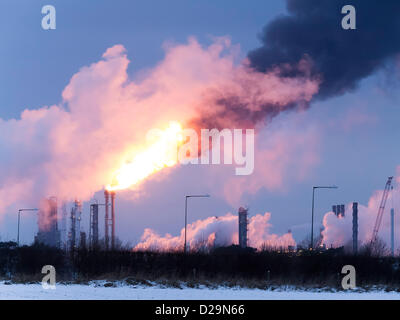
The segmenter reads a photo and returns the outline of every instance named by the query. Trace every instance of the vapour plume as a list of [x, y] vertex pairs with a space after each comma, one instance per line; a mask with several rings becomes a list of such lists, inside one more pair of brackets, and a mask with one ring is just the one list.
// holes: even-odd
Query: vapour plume
[[[218, 171], [214, 172], [210, 170], [213, 176], [210, 173], [209, 181], [214, 185], [219, 187], [216, 192], [222, 192], [224, 197], [228, 203], [234, 207], [239, 207], [241, 200], [244, 194], [254, 195], [261, 189], [272, 191], [286, 192], [290, 186], [289, 181], [293, 182], [302, 181], [312, 173], [311, 169], [320, 162], [319, 153], [321, 129], [318, 125], [311, 125], [306, 113], [294, 113], [277, 120], [267, 128], [259, 132], [256, 138], [255, 144], [256, 152], [254, 168], [254, 174], [247, 176], [234, 176], [226, 174], [222, 179]], [[224, 182], [221, 186], [219, 181]]]
[[57, 208], [57, 202], [53, 199], [42, 199], [40, 202], [38, 213], [38, 229], [43, 232], [50, 231], [57, 223], [57, 216], [56, 212]]
[[[62, 101], [58, 104], [37, 109], [26, 109], [18, 119], [0, 120], [0, 144], [2, 148], [0, 160], [0, 196], [0, 212], [17, 203], [31, 206], [42, 198], [54, 195], [61, 201], [77, 198], [87, 200], [97, 191], [113, 181], [114, 173], [124, 164], [146, 147], [146, 133], [153, 128], [163, 129], [172, 121], [178, 121], [185, 127], [207, 115], [222, 116], [227, 114], [222, 112], [213, 92], [237, 97], [249, 113], [258, 113], [265, 105], [272, 104], [280, 110], [299, 101], [307, 102], [318, 90], [318, 81], [304, 76], [287, 79], [281, 77], [279, 68], [267, 73], [260, 73], [248, 67], [245, 62], [235, 65], [238, 53], [227, 38], [216, 39], [210, 46], [202, 47], [193, 37], [186, 44], [166, 46], [166, 57], [152, 69], [141, 72], [133, 77], [128, 76], [127, 69], [130, 62], [125, 49], [122, 45], [116, 45], [106, 50], [100, 60], [82, 68], [72, 77], [62, 94]], [[229, 124], [235, 124], [240, 121], [227, 117]], [[241, 86], [248, 82], [252, 87], [246, 90]]]
[[[198, 220], [187, 226], [187, 242], [189, 250], [208, 250], [215, 247], [228, 246], [234, 244], [238, 244], [238, 216], [228, 213], [225, 216], [209, 217], [203, 220]], [[265, 248], [284, 248], [297, 245], [290, 232], [280, 235], [270, 233], [271, 224], [269, 222], [271, 214], [267, 212], [263, 215], [259, 214], [249, 218], [248, 230], [249, 246], [260, 249]], [[147, 228], [144, 232], [139, 243], [134, 248], [135, 251], [174, 251], [183, 250], [184, 236], [184, 227], [178, 236], [172, 236], [170, 233], [163, 236], [158, 235], [154, 230]]]
[[[283, 70], [284, 66], [294, 64], [306, 56], [312, 62], [311, 68], [307, 69], [311, 77], [319, 77], [321, 81], [318, 97], [325, 98], [342, 94], [356, 88], [360, 80], [372, 74], [381, 68], [387, 63], [394, 62], [396, 56], [400, 51], [400, 44], [398, 40], [400, 35], [400, 23], [398, 17], [400, 10], [400, 2], [396, 0], [380, 1], [355, 0], [351, 1], [339, 0], [287, 0], [287, 6], [288, 14], [280, 16], [265, 26], [260, 36], [262, 42], [262, 46], [250, 52], [248, 56], [252, 67], [261, 72], [269, 72], [278, 66]], [[341, 21], [344, 16], [341, 12], [342, 7], [349, 4], [353, 5], [356, 10], [356, 30], [344, 30], [341, 26]], [[290, 67], [284, 75], [297, 77], [303, 73]]]
[[[322, 231], [323, 243], [329, 247], [337, 247], [344, 246], [351, 250], [352, 246], [352, 203], [348, 203], [346, 207], [345, 217], [337, 218], [333, 212], [328, 212], [324, 215], [323, 222], [324, 230]], [[367, 244], [371, 241], [373, 229], [375, 224], [380, 203], [382, 198], [383, 190], [378, 190], [373, 193], [366, 205], [358, 203], [358, 239], [360, 244]], [[397, 184], [389, 195], [386, 205], [381, 225], [379, 230], [378, 237], [386, 243], [388, 249], [390, 246], [390, 211], [393, 206], [395, 210], [395, 230], [399, 230], [400, 226], [399, 212], [395, 209], [400, 208], [400, 189], [398, 188], [399, 176], [396, 177]], [[395, 243], [397, 243], [395, 249], [398, 250], [398, 245], [400, 237], [399, 233], [395, 231]], [[397, 172], [400, 172], [399, 166]]]

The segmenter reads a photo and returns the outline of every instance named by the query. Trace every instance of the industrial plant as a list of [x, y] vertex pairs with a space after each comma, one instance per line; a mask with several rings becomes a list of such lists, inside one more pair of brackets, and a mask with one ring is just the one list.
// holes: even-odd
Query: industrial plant
[[[60, 220], [58, 217], [58, 211], [59, 205], [55, 196], [41, 201], [38, 211], [38, 231], [33, 242], [44, 244], [48, 246], [60, 248], [70, 252], [82, 248], [86, 248], [92, 250], [103, 248], [106, 250], [116, 250], [116, 216], [115, 203], [116, 195], [115, 191], [104, 190], [104, 202], [100, 203], [96, 200], [90, 204], [89, 217], [89, 230], [83, 230], [81, 224], [83, 214], [82, 204], [80, 200], [74, 200], [68, 217], [67, 206], [64, 201], [60, 206], [62, 214]], [[237, 243], [239, 248], [249, 248], [249, 212], [248, 208], [240, 207], [237, 214]], [[390, 191], [393, 189], [392, 182], [393, 177], [389, 177], [386, 183], [382, 196], [376, 218], [369, 245], [372, 248], [378, 240], [378, 235], [387, 201]], [[359, 252], [360, 240], [358, 235], [359, 229], [359, 212], [358, 202], [353, 202], [352, 207], [352, 219], [351, 252], [355, 255]], [[390, 252], [393, 257], [395, 253], [394, 246], [394, 208], [390, 208]], [[346, 206], [343, 204], [332, 205], [332, 212], [337, 219], [344, 219], [346, 216]], [[326, 244], [317, 243], [306, 248], [308, 250], [327, 250]], [[100, 240], [99, 223], [104, 218], [104, 238]], [[279, 248], [287, 252], [295, 250], [294, 246], [286, 244], [286, 248]], [[299, 245], [297, 250], [304, 250], [305, 248]], [[321, 235], [325, 228], [321, 228]], [[215, 242], [211, 245], [215, 248]], [[291, 235], [291, 231], [287, 234]]]
[[[201, 277], [207, 281], [235, 281], [239, 272], [241, 281], [251, 281], [254, 276], [263, 287], [270, 287], [272, 283], [302, 285], [306, 282], [313, 285], [335, 287], [341, 279], [334, 275], [346, 264], [356, 265], [358, 276], [368, 285], [375, 283], [376, 278], [371, 277], [369, 270], [374, 269], [384, 282], [400, 276], [396, 268], [392, 268], [394, 261], [398, 261], [398, 257], [394, 258], [394, 208], [385, 211], [387, 201], [392, 190], [393, 177], [389, 177], [381, 195], [375, 223], [368, 243], [359, 239], [359, 202], [346, 205], [342, 204], [334, 204], [331, 211], [327, 213], [334, 221], [344, 222], [347, 216], [347, 230], [352, 233], [347, 235], [352, 241], [345, 246], [330, 247], [321, 241], [324, 228], [320, 228], [320, 236], [311, 247], [311, 241], [293, 245], [285, 241], [284, 246], [271, 246], [255, 247], [253, 238], [258, 236], [254, 231], [261, 233], [266, 226], [261, 224], [263, 216], [251, 213], [248, 206], [240, 206], [235, 214], [230, 214], [225, 217], [209, 217], [208, 220], [233, 230], [235, 239], [230, 239], [234, 243], [216, 244], [215, 239], [223, 239], [224, 230], [214, 229], [222, 234], [213, 234], [212, 242], [203, 242], [207, 247], [201, 247], [190, 241], [184, 246], [183, 239], [176, 237], [182, 246], [160, 250], [145, 246], [141, 249], [117, 247], [116, 220], [116, 192], [105, 190], [103, 201], [94, 200], [89, 205], [88, 216], [85, 215], [81, 201], [77, 199], [70, 204], [69, 212], [66, 202], [58, 203], [56, 196], [41, 200], [37, 213], [39, 228], [34, 242], [46, 246], [8, 247], [6, 255], [11, 256], [15, 250], [21, 257], [30, 252], [46, 252], [45, 257], [39, 254], [39, 261], [33, 260], [31, 265], [47, 263], [54, 264], [65, 279], [73, 279], [78, 274], [88, 280], [111, 274], [117, 279], [125, 279], [127, 274], [145, 278], [139, 281], [154, 279], [163, 283], [179, 279], [202, 282]], [[390, 214], [390, 252], [374, 254], [373, 249], [379, 241], [379, 232], [385, 212]], [[84, 230], [82, 223], [83, 216], [89, 220], [88, 230]], [[12, 267], [3, 263], [3, 270], [10, 270], [16, 266]], [[24, 272], [29, 276], [33, 272], [27, 267]], [[292, 238], [291, 229], [285, 236]], [[229, 224], [223, 224], [224, 219], [229, 220]]]
[[[90, 204], [89, 229], [89, 236], [87, 239], [87, 233], [82, 229], [81, 224], [83, 214], [81, 200], [74, 200], [68, 219], [67, 207], [65, 202], [62, 203], [61, 208], [62, 213], [59, 225], [58, 220], [58, 207], [57, 198], [53, 196], [47, 199], [43, 199], [38, 210], [38, 232], [34, 240], [35, 243], [40, 243], [52, 247], [60, 248], [68, 251], [72, 251], [81, 248], [87, 248], [94, 249], [99, 248], [99, 207], [104, 207], [104, 244], [106, 249], [115, 249], [115, 192], [110, 192], [106, 190], [104, 193], [105, 201], [101, 204], [97, 202]], [[68, 229], [67, 219], [70, 221]]]

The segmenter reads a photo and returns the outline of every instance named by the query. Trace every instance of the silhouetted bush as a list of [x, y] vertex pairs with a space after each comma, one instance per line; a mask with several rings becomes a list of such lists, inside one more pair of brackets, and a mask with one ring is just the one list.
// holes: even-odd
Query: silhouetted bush
[[182, 280], [194, 286], [200, 282], [209, 283], [223, 283], [233, 286], [246, 282], [249, 286], [262, 288], [269, 285], [311, 285], [339, 287], [342, 277], [341, 270], [344, 265], [353, 265], [356, 270], [357, 286], [376, 284], [389, 285], [396, 287], [400, 287], [400, 259], [389, 257], [374, 257], [369, 254], [351, 255], [346, 254], [342, 249], [331, 249], [324, 251], [310, 251], [306, 250], [299, 252], [263, 251], [259, 252], [251, 248], [242, 249], [237, 246], [213, 249], [209, 253], [201, 252], [192, 252], [185, 255], [181, 252], [167, 253], [157, 252], [135, 252], [123, 249], [112, 251], [98, 250], [92, 251], [85, 249], [77, 250], [67, 253], [59, 249], [38, 245], [17, 247], [15, 243], [0, 243], [0, 276], [4, 278], [35, 279], [42, 279], [41, 270], [44, 265], [53, 265], [57, 272], [57, 280], [71, 280], [85, 282], [96, 279], [106, 279], [111, 280], [124, 279], [131, 283], [142, 283], [153, 280], [162, 280], [171, 285]]

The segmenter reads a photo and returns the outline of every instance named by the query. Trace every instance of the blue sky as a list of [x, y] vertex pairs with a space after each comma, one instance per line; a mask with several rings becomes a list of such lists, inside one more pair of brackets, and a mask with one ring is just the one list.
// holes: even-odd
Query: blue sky
[[[266, 1], [176, 1], [70, 1], [3, 0], [0, 5], [0, 28], [5, 31], [0, 34], [0, 118], [6, 120], [19, 117], [22, 110], [60, 103], [61, 93], [73, 75], [82, 67], [97, 61], [106, 49], [116, 44], [124, 44], [131, 62], [128, 71], [131, 77], [135, 77], [135, 72], [155, 66], [164, 56], [163, 45], [167, 40], [182, 44], [190, 36], [194, 36], [203, 44], [209, 44], [211, 36], [230, 36], [234, 44], [240, 44], [243, 57], [250, 50], [259, 45], [258, 35], [265, 24], [278, 15], [285, 13], [285, 2], [280, 0]], [[281, 234], [292, 228], [296, 240], [301, 241], [309, 232], [312, 185], [333, 184], [340, 186], [336, 191], [318, 191], [316, 206], [316, 221], [320, 222], [324, 213], [330, 210], [332, 204], [356, 201], [366, 203], [374, 190], [383, 188], [387, 176], [394, 175], [400, 154], [397, 145], [400, 137], [398, 128], [399, 108], [399, 97], [395, 84], [388, 85], [386, 72], [379, 73], [362, 81], [356, 91], [343, 96], [316, 103], [303, 115], [298, 128], [299, 132], [314, 128], [319, 140], [317, 152], [319, 160], [301, 181], [288, 179], [281, 190], [260, 189], [255, 195], [245, 195], [243, 202], [250, 206], [250, 214], [272, 212], [273, 231]], [[190, 168], [184, 168], [173, 172], [167, 180], [160, 183], [151, 182], [152, 197], [137, 201], [118, 199], [118, 233], [124, 241], [137, 242], [145, 227], [150, 227], [161, 233], [177, 234], [182, 225], [184, 195], [188, 192], [208, 192], [189, 180], [170, 189], [171, 181], [185, 175]], [[189, 221], [216, 215], [222, 215], [229, 211], [234, 213], [238, 210], [220, 198], [214, 197], [206, 200], [199, 200], [191, 207]], [[57, 29], [53, 31], [41, 30], [41, 6], [50, 3], [57, 9]], [[0, 228], [1, 239], [16, 239], [16, 212], [7, 212]], [[24, 216], [22, 242], [30, 242], [36, 229], [35, 215]], [[282, 114], [271, 126], [284, 126], [289, 115]], [[86, 203], [83, 226], [87, 227], [88, 203]], [[390, 70], [390, 74], [396, 81], [398, 70]], [[1, 158], [8, 156], [0, 151]], [[96, 196], [101, 197], [101, 191]]]

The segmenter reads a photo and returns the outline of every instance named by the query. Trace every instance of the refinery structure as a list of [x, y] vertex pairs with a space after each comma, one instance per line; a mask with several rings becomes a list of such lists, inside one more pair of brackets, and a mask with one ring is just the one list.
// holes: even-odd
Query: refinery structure
[[[104, 203], [99, 203], [96, 201], [90, 205], [89, 220], [89, 234], [82, 230], [81, 223], [83, 213], [81, 201], [75, 200], [68, 216], [66, 203], [61, 204], [61, 220], [58, 224], [58, 205], [56, 197], [52, 197], [42, 200], [40, 208], [38, 211], [38, 231], [34, 241], [48, 246], [61, 248], [68, 251], [72, 251], [81, 248], [95, 249], [100, 247], [99, 228], [100, 213], [104, 211], [104, 247], [106, 250], [111, 249], [115, 249], [116, 240], [115, 225], [116, 218], [115, 211], [115, 191], [104, 190]], [[238, 211], [238, 242], [240, 248], [248, 248], [248, 208], [240, 207]]]
[[59, 207], [56, 197], [51, 197], [47, 199], [43, 199], [38, 210], [38, 231], [33, 242], [70, 251], [80, 248], [87, 248], [94, 249], [99, 247], [99, 218], [100, 208], [104, 208], [104, 244], [106, 249], [114, 249], [116, 241], [115, 228], [115, 192], [104, 191], [105, 201], [101, 204], [96, 201], [90, 205], [89, 235], [87, 238], [87, 234], [83, 229], [81, 224], [83, 213], [82, 205], [81, 201], [76, 199], [73, 204], [68, 215], [66, 202], [63, 202], [60, 206], [61, 211], [60, 220], [58, 215]]
[[[100, 203], [96, 200], [90, 204], [88, 234], [82, 227], [81, 222], [84, 215], [81, 200], [75, 200], [68, 213], [66, 202], [58, 203], [57, 198], [53, 197], [42, 200], [38, 209], [20, 209], [23, 210], [37, 210], [38, 214], [38, 231], [34, 239], [35, 243], [41, 243], [49, 246], [61, 248], [67, 251], [71, 251], [81, 248], [87, 248], [93, 250], [102, 247], [107, 250], [114, 250], [116, 247], [116, 214], [115, 203], [116, 195], [115, 191], [104, 190], [104, 202]], [[248, 208], [240, 207], [237, 214], [238, 220], [238, 229], [237, 243], [239, 248], [248, 248], [251, 241], [248, 236], [249, 212]], [[378, 234], [389, 193], [393, 190], [392, 183], [393, 177], [388, 177], [379, 206], [374, 227], [372, 231], [372, 236], [370, 240], [370, 246], [374, 245], [378, 240]], [[358, 202], [352, 202], [352, 233], [351, 250], [353, 254], [357, 254], [359, 250], [359, 240], [358, 233], [359, 225]], [[390, 210], [390, 249], [391, 255], [394, 255], [394, 218], [395, 212], [393, 206]], [[339, 219], [344, 218], [347, 214], [345, 204], [337, 204], [332, 206], [332, 212]], [[307, 248], [311, 250], [321, 250], [326, 249], [325, 245], [316, 244], [316, 246]], [[104, 226], [104, 238], [100, 240], [100, 222], [104, 219], [101, 225]], [[287, 250], [292, 251], [294, 247], [290, 246]]]
[[248, 209], [246, 209], [242, 207], [240, 207], [238, 213], [238, 239], [239, 247], [244, 248], [248, 247], [248, 235], [247, 237], [248, 229]]
[[58, 209], [57, 202], [57, 198], [51, 197], [52, 198], [42, 200], [38, 212], [38, 232], [35, 238], [35, 242], [43, 243], [50, 246], [55, 246], [59, 247], [61, 239], [60, 236], [60, 232], [58, 226], [58, 214], [57, 216]]

